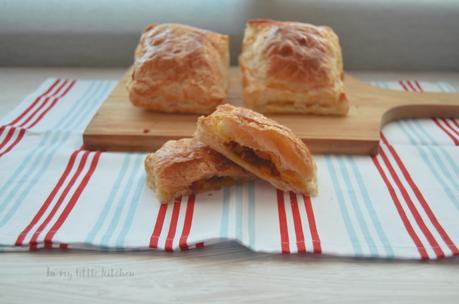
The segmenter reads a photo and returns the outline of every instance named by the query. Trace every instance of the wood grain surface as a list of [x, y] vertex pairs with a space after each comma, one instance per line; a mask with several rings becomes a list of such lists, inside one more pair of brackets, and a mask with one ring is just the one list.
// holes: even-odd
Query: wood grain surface
[[[399, 92], [372, 87], [348, 75], [345, 79], [345, 85], [350, 104], [350, 110], [347, 116], [343, 117], [300, 115], [267, 115], [290, 129], [304, 141], [313, 153], [377, 154], [380, 128], [387, 123], [397, 119], [409, 117], [438, 117], [455, 115], [459, 116], [459, 94]], [[191, 137], [194, 131], [198, 115], [161, 113], [134, 107], [129, 101], [126, 86], [129, 75], [129, 71], [121, 80], [93, 118], [84, 133], [84, 144], [86, 149], [108, 151], [154, 151], [164, 144], [167, 140]], [[239, 69], [232, 66], [228, 102], [239, 106], [243, 105], [242, 92]]]
[[[459, 297], [459, 257], [431, 262], [393, 261], [366, 259], [350, 259], [308, 255], [274, 255], [251, 252], [236, 243], [224, 243], [186, 252], [170, 253], [152, 251], [146, 252], [104, 253], [104, 252], [45, 250], [33, 253], [26, 252], [0, 253], [0, 303], [207, 303], [376, 303], [408, 303], [425, 304], [455, 303]], [[119, 79], [124, 71], [120, 69], [52, 68], [0, 68], [0, 118], [13, 109], [26, 95], [34, 90], [48, 77], [57, 77], [75, 79]], [[459, 88], [459, 73], [392, 73], [354, 72], [360, 79], [381, 80], [414, 79], [432, 81], [446, 81]], [[97, 270], [103, 269], [118, 269], [134, 275], [121, 277], [93, 277], [68, 279], [65, 273], [74, 273], [80, 269]], [[61, 271], [62, 275], [50, 276], [47, 271]]]
[[[430, 263], [355, 259], [342, 259], [319, 256], [275, 255], [251, 252], [235, 243], [226, 243], [186, 252], [170, 253], [165, 252], [107, 253], [73, 251], [65, 252], [47, 250], [34, 253], [2, 254], [0, 264], [0, 302], [5, 303], [213, 303], [428, 303], [455, 303], [459, 295], [459, 268], [456, 259]], [[102, 271], [109, 273], [113, 270], [125, 273], [118, 276], [101, 275]], [[88, 274], [77, 276], [77, 272]]]

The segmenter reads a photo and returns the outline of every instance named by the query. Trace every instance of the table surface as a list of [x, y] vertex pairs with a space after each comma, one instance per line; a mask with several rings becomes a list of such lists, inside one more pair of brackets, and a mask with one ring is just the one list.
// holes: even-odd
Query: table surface
[[[65, 252], [44, 250], [32, 253], [2, 253], [0, 260], [0, 303], [31, 302], [35, 303], [72, 302], [107, 303], [119, 302], [144, 303], [185, 302], [189, 303], [214, 302], [226, 303], [237, 302], [280, 302], [285, 303], [305, 301], [354, 303], [359, 302], [454, 303], [459, 295], [459, 258], [427, 262], [339, 258], [310, 255], [276, 255], [261, 253], [254, 253], [234, 242], [227, 242], [185, 252], [170, 253], [160, 252], [107, 253], [70, 250]], [[125, 69], [53, 68], [0, 68], [0, 117], [13, 109], [24, 96], [32, 91], [48, 77], [57, 77], [100, 79], [120, 79]], [[459, 73], [392, 73], [350, 72], [356, 77], [365, 80], [387, 80], [414, 79], [432, 81], [443, 80], [459, 87]]]

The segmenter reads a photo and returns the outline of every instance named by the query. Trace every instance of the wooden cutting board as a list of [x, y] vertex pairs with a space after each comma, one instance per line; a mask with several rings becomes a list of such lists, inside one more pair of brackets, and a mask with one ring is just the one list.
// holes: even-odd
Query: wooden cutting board
[[[386, 90], [372, 87], [363, 82], [346, 75], [345, 80], [345, 86], [350, 103], [350, 111], [346, 117], [333, 117], [302, 115], [267, 115], [271, 118], [288, 127], [306, 143], [313, 153], [377, 154], [381, 127], [391, 121], [403, 118], [413, 117], [450, 117], [459, 116], [459, 94], [454, 93], [420, 93]], [[83, 136], [85, 149], [108, 151], [156, 151], [166, 140], [192, 137], [198, 115], [158, 113], [134, 107], [128, 99], [128, 93], [126, 89], [126, 82], [129, 76], [129, 71], [119, 82], [113, 91], [100, 108], [86, 129]], [[228, 102], [239, 106], [243, 105], [240, 75], [238, 68], [232, 66]]]

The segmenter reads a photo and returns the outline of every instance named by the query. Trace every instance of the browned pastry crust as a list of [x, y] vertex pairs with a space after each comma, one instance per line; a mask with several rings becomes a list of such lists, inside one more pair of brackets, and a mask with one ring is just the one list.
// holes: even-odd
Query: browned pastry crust
[[232, 162], [219, 153], [211, 149], [206, 145], [195, 139], [181, 139], [176, 141], [172, 140], [168, 141], [158, 150], [154, 153], [147, 155], [145, 159], [145, 167], [147, 174], [147, 180], [148, 184], [155, 192], [159, 200], [163, 203], [168, 203], [170, 199], [182, 195], [220, 189], [222, 187], [231, 185], [239, 181], [244, 181], [252, 179], [252, 175]]
[[247, 23], [241, 53], [239, 60], [243, 77], [244, 97], [246, 106], [263, 113], [307, 113], [325, 115], [346, 115], [348, 111], [348, 102], [344, 89], [343, 81], [344, 77], [342, 55], [338, 37], [330, 27], [314, 25], [296, 22], [281, 22], [270, 20], [251, 20]]
[[316, 166], [308, 149], [305, 145], [291, 130], [264, 116], [251, 110], [226, 104], [218, 107], [216, 111], [207, 117], [199, 117], [195, 137], [255, 175], [269, 182], [276, 187], [285, 191], [293, 191], [313, 195], [317, 193], [316, 176]]
[[131, 102], [136, 106], [162, 112], [204, 113], [211, 113], [218, 105], [223, 103], [227, 95], [229, 71], [229, 36], [179, 24], [152, 24], [146, 27], [135, 52], [135, 61], [133, 66], [130, 80], [127, 85]]

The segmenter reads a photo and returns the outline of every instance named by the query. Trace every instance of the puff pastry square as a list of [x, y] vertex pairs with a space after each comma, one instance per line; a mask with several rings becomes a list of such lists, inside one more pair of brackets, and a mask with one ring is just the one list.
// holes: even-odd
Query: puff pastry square
[[298, 113], [328, 115], [346, 115], [348, 111], [348, 102], [344, 89], [343, 81], [344, 77], [342, 55], [338, 37], [330, 27], [294, 22], [281, 22], [270, 20], [250, 20], [246, 25], [241, 54], [239, 58], [243, 81], [243, 93], [246, 106], [262, 113]]
[[199, 117], [195, 137], [255, 175], [269, 182], [276, 187], [285, 191], [291, 191], [313, 195], [317, 194], [316, 175], [316, 165], [307, 147], [291, 130], [260, 114], [248, 109], [225, 104], [218, 107], [216, 111], [208, 116]]
[[163, 203], [167, 203], [172, 199], [181, 195], [188, 195], [194, 193], [220, 189], [220, 188], [231, 185], [239, 181], [246, 181], [254, 178], [252, 175], [219, 153], [211, 149], [206, 145], [195, 139], [181, 139], [176, 141], [172, 140], [167, 142], [159, 149], [154, 153], [147, 155], [145, 159], [145, 169], [147, 173], [147, 183], [155, 192], [159, 200]]
[[179, 24], [151, 24], [145, 29], [135, 52], [135, 59], [130, 78], [127, 85], [131, 102], [136, 106], [162, 112], [197, 113], [203, 114], [212, 112], [218, 105], [223, 103], [227, 95], [229, 72], [229, 36]]

